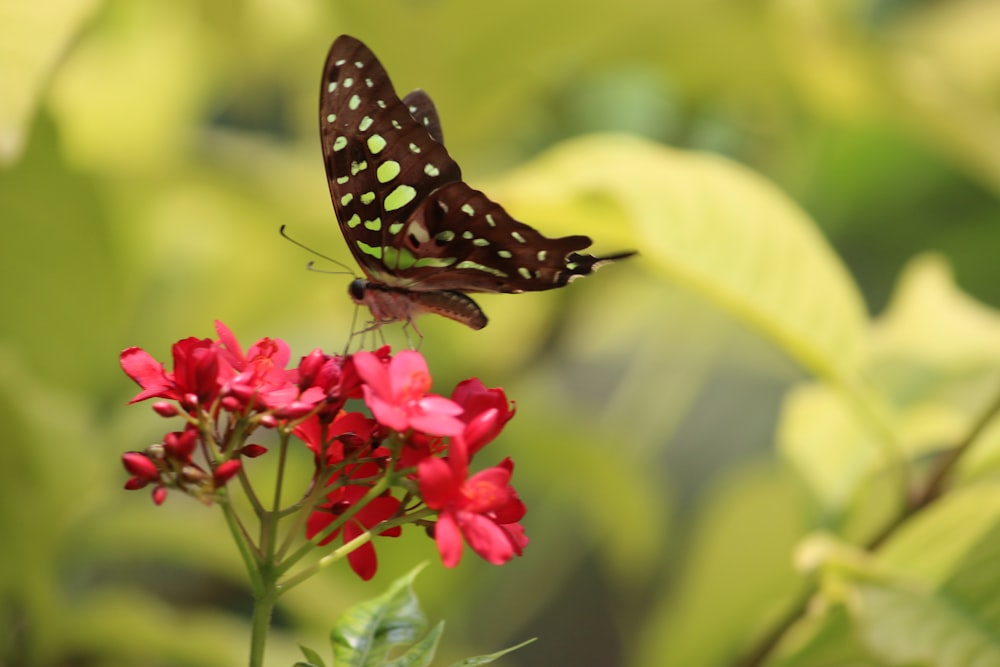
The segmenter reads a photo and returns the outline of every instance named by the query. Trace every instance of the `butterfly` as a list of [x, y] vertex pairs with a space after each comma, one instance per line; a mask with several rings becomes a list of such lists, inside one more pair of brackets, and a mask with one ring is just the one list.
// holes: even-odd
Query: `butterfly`
[[320, 135], [329, 187], [340, 229], [350, 250], [366, 277], [352, 281], [348, 294], [358, 304], [368, 306], [373, 318], [370, 329], [398, 320], [415, 327], [416, 316], [433, 312], [479, 330], [489, 321], [469, 293], [516, 293], [559, 288], [607, 263], [633, 255], [631, 251], [599, 257], [581, 252], [593, 243], [583, 234], [551, 239], [513, 218], [498, 204], [464, 182], [459, 167], [446, 150], [436, 108], [428, 95], [418, 89], [399, 99], [382, 64], [366, 45], [346, 34], [333, 42], [325, 62], [320, 95]]

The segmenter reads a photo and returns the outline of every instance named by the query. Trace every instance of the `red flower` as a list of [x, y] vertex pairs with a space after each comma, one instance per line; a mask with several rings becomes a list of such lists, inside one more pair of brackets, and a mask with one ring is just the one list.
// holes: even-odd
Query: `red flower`
[[229, 391], [244, 401], [255, 400], [267, 408], [275, 408], [289, 404], [298, 399], [299, 391], [286, 367], [290, 358], [290, 352], [287, 344], [279, 339], [263, 338], [251, 346], [245, 355], [232, 332], [221, 321], [215, 321], [216, 329], [219, 336], [220, 356], [237, 374], [229, 380]]
[[[401, 505], [400, 501], [387, 493], [373, 499], [365, 505], [342, 526], [321, 541], [320, 545], [327, 544], [342, 532], [345, 544], [384, 521], [394, 516]], [[366, 486], [343, 486], [330, 493], [323, 504], [309, 516], [307, 523], [307, 538], [311, 538], [321, 532], [350, 507], [362, 499], [369, 492]], [[358, 576], [367, 581], [373, 577], [377, 570], [377, 555], [373, 544], [370, 540], [347, 555], [350, 566]], [[401, 533], [401, 528], [397, 526], [384, 531], [378, 534], [389, 537], [398, 537]], [[370, 473], [360, 470], [370, 468], [371, 473], [377, 473], [376, 466], [358, 466], [357, 477]]]
[[426, 394], [432, 385], [425, 359], [415, 351], [406, 350], [400, 352], [386, 364], [369, 352], [359, 352], [353, 355], [353, 363], [364, 384], [363, 388], [365, 401], [380, 424], [401, 433], [411, 429], [430, 435], [443, 436], [459, 435], [464, 429], [464, 424], [457, 417], [463, 409], [454, 402], [441, 396]]
[[468, 478], [468, 452], [461, 438], [452, 440], [449, 459], [428, 459], [418, 464], [418, 479], [421, 496], [428, 507], [439, 510], [434, 536], [445, 567], [454, 567], [461, 559], [464, 539], [475, 552], [488, 562], [499, 565], [522, 553], [529, 540], [518, 523], [525, 513], [525, 508], [510, 483], [514, 462], [505, 458], [498, 466], [486, 469]]
[[334, 465], [344, 460], [344, 445], [355, 448], [367, 445], [371, 440], [376, 424], [361, 413], [352, 412], [350, 413], [341, 413], [333, 422], [328, 424], [318, 415], [314, 415], [293, 429], [293, 434], [305, 443], [314, 454], [317, 465]]
[[219, 364], [218, 350], [214, 342], [208, 339], [197, 339], [192, 337], [180, 341], [172, 347], [174, 366], [173, 372], [166, 372], [165, 367], [141, 348], [131, 347], [121, 353], [120, 362], [123, 369], [143, 390], [129, 402], [133, 403], [155, 397], [175, 400], [188, 408], [209, 403], [218, 395], [222, 380], [229, 372]]
[[461, 419], [466, 425], [462, 436], [470, 458], [479, 450], [494, 439], [513, 416], [514, 412], [502, 388], [487, 389], [479, 379], [474, 378], [458, 383], [451, 397], [453, 401], [462, 407]]

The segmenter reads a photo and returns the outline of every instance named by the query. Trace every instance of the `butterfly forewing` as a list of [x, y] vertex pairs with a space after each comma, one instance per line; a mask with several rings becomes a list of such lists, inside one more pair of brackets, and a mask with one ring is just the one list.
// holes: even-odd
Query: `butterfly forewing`
[[425, 106], [426, 95], [417, 99], [418, 121], [396, 94], [385, 70], [369, 49], [357, 40], [345, 35], [335, 41], [327, 57], [321, 90], [320, 112], [321, 140], [330, 191], [342, 231], [352, 253], [370, 279], [397, 285], [392, 266], [395, 259], [391, 249], [398, 248], [404, 221], [430, 193], [442, 185], [462, 179], [460, 169], [441, 144], [433, 139], [427, 127], [440, 127], [433, 105]]

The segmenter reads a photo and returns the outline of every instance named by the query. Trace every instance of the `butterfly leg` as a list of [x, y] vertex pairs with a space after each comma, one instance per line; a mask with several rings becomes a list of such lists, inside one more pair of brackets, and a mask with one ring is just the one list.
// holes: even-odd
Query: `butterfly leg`
[[[403, 325], [403, 331], [406, 336], [408, 347], [413, 350], [419, 350], [422, 344], [424, 337], [422, 333], [417, 326], [414, 320], [410, 319], [405, 321]], [[415, 347], [409, 333], [409, 328], [411, 328], [416, 334], [418, 338], [416, 346]]]

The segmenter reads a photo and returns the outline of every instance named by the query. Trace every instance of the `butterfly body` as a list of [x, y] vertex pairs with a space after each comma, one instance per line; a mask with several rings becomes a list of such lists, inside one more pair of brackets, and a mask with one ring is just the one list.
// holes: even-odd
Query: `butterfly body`
[[418, 316], [429, 313], [437, 314], [462, 323], [475, 330], [479, 330], [486, 326], [488, 319], [476, 303], [471, 298], [460, 292], [451, 290], [417, 291], [394, 287], [359, 278], [353, 281], [349, 287], [349, 294], [356, 303], [367, 306], [372, 314], [374, 327], [397, 321], [413, 323]]
[[367, 278], [355, 280], [350, 289], [351, 299], [371, 309], [374, 327], [393, 321], [412, 323], [421, 313], [436, 313], [480, 330], [488, 319], [467, 293], [513, 293], [554, 289], [597, 269], [601, 264], [635, 254], [628, 252], [602, 257], [582, 253], [592, 242], [582, 234], [552, 239], [511, 217], [501, 206], [463, 182], [460, 168], [444, 147], [440, 123], [432, 101], [419, 89], [400, 100], [382, 66], [365, 44], [344, 34], [332, 44], [324, 69], [320, 102], [321, 139], [330, 192], [345, 241]]

